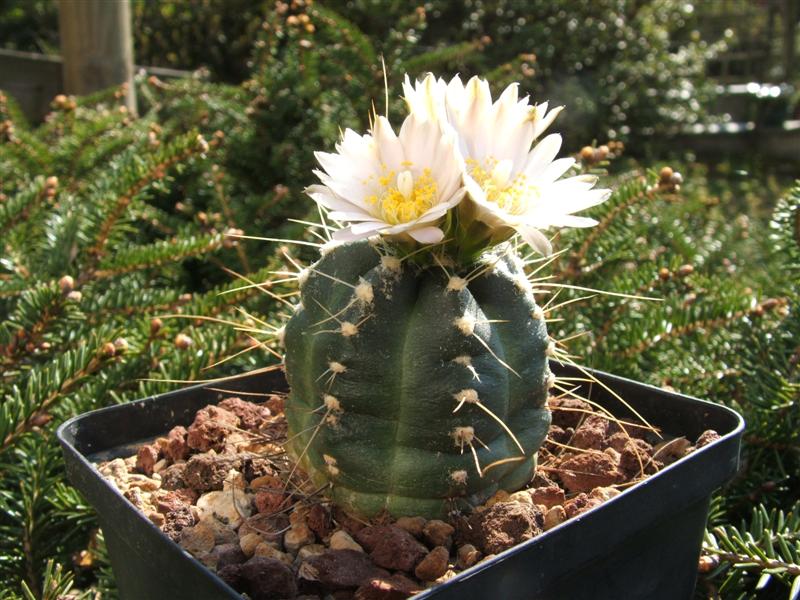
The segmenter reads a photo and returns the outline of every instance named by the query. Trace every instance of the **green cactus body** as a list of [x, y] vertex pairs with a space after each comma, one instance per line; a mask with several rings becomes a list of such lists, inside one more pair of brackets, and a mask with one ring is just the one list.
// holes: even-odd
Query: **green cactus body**
[[[350, 512], [370, 518], [376, 514], [442, 516], [456, 506], [481, 502], [500, 489], [512, 491], [526, 485], [535, 471], [536, 453], [546, 434], [551, 419], [545, 403], [552, 377], [547, 358], [551, 347], [541, 309], [537, 307], [517, 256], [488, 253], [458, 277], [440, 265], [421, 267], [381, 254], [382, 249], [363, 241], [337, 246], [301, 276], [301, 305], [285, 327], [285, 366], [291, 390], [286, 406], [291, 452], [318, 485], [331, 483], [330, 497]], [[466, 281], [468, 271], [484, 272]]]

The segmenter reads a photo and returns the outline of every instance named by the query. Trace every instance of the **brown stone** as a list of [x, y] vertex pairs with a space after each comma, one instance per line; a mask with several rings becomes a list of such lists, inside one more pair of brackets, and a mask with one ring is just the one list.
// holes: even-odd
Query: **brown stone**
[[247, 560], [247, 556], [242, 551], [238, 544], [232, 543], [226, 543], [214, 547], [212, 553], [216, 559], [216, 568], [219, 570], [230, 564], [239, 564], [243, 563]]
[[562, 504], [565, 500], [565, 494], [563, 489], [559, 485], [553, 484], [548, 486], [537, 488], [530, 490], [531, 498], [534, 504], [543, 505], [548, 508]]
[[569, 445], [577, 448], [586, 449], [594, 449], [598, 450], [602, 449], [609, 430], [609, 420], [599, 415], [588, 415], [576, 429], [573, 435]]
[[184, 472], [184, 479], [188, 487], [204, 492], [223, 489], [223, 484], [230, 470], [239, 468], [240, 460], [236, 457], [225, 455], [217, 455], [213, 453], [193, 455], [186, 464], [186, 468]]
[[576, 428], [582, 419], [592, 410], [591, 405], [579, 399], [566, 397], [562, 398], [557, 398], [551, 397], [548, 401], [548, 405], [552, 413], [552, 424], [564, 429], [571, 428]]
[[215, 538], [213, 529], [203, 521], [196, 525], [184, 528], [180, 533], [180, 546], [192, 554], [198, 554], [202, 552], [210, 552], [214, 547]]
[[585, 493], [581, 493], [565, 502], [564, 507], [567, 518], [572, 518], [597, 506], [601, 503], [601, 500], [597, 498], [591, 498]]
[[439, 546], [443, 546], [449, 549], [452, 545], [452, 536], [455, 530], [453, 526], [441, 520], [429, 520], [423, 529], [423, 535], [425, 540], [429, 545], [434, 547]]
[[190, 448], [203, 452], [213, 449], [223, 450], [226, 437], [237, 429], [240, 423], [239, 417], [233, 413], [217, 406], [210, 405], [197, 412], [194, 422], [188, 429], [187, 443]]
[[292, 598], [297, 595], [297, 585], [294, 573], [287, 565], [279, 560], [262, 556], [254, 556], [241, 566], [241, 587], [238, 591], [246, 592], [252, 600], [275, 600], [281, 598]]
[[696, 448], [700, 448], [709, 444], [717, 440], [721, 439], [721, 437], [716, 431], [712, 430], [706, 430], [700, 435], [695, 444]]
[[433, 581], [444, 575], [448, 568], [449, 554], [448, 549], [443, 546], [437, 546], [424, 557], [415, 568], [415, 575], [420, 579], [424, 581]]
[[385, 578], [375, 578], [370, 580], [363, 584], [356, 590], [354, 598], [357, 600], [403, 600], [412, 596], [421, 591], [420, 586], [410, 579], [398, 573]]
[[152, 475], [154, 470], [154, 466], [158, 459], [159, 455], [159, 448], [154, 444], [148, 444], [140, 447], [137, 452], [136, 463], [136, 469], [140, 472], [148, 476]]
[[175, 490], [187, 487], [184, 477], [186, 469], [186, 463], [181, 462], [169, 466], [160, 472], [161, 480], [161, 488], [165, 490]]
[[264, 491], [258, 491], [254, 497], [254, 501], [257, 512], [267, 514], [273, 514], [286, 508], [286, 495], [279, 493]]
[[470, 515], [469, 522], [471, 529], [470, 535], [472, 543], [476, 546], [485, 554], [495, 554], [503, 551], [519, 543], [528, 540], [542, 532], [545, 517], [537, 506], [511, 502], [501, 502]]
[[622, 480], [622, 476], [615, 461], [608, 454], [597, 452], [589, 452], [582, 454], [576, 455], [562, 462], [559, 468], [559, 475], [567, 491], [571, 493], [582, 492], [587, 492], [598, 486], [608, 486]]
[[458, 556], [458, 564], [461, 568], [465, 569], [470, 567], [477, 563], [481, 556], [480, 552], [473, 544], [464, 544], [458, 548], [457, 554]]
[[309, 527], [317, 536], [321, 540], [327, 538], [333, 530], [332, 516], [329, 508], [321, 504], [314, 504], [310, 509], [307, 518], [307, 523]]
[[182, 426], [176, 426], [171, 429], [167, 435], [166, 440], [162, 447], [162, 453], [173, 462], [185, 460], [189, 453], [189, 448], [187, 442], [187, 429]]
[[389, 569], [411, 572], [423, 557], [428, 553], [428, 549], [405, 530], [393, 525], [377, 525], [362, 528], [355, 536], [356, 541], [368, 551], [376, 565]]
[[245, 430], [256, 431], [260, 428], [263, 423], [268, 420], [271, 415], [270, 411], [266, 406], [252, 402], [244, 401], [237, 397], [228, 398], [219, 403], [219, 407], [228, 411], [236, 415], [240, 421], [240, 427]]
[[352, 550], [328, 550], [318, 555], [310, 557], [301, 564], [297, 576], [302, 580], [317, 582], [323, 586], [335, 590], [339, 589], [356, 588], [374, 578], [385, 578], [389, 576], [388, 572], [376, 566], [365, 553]]
[[417, 538], [421, 538], [425, 526], [427, 522], [425, 518], [417, 516], [418, 517], [401, 517], [397, 519], [395, 525], [409, 532]]
[[172, 539], [178, 541], [180, 533], [184, 528], [194, 525], [195, 519], [191, 509], [188, 505], [179, 509], [164, 513], [165, 522], [161, 530]]
[[367, 525], [349, 514], [338, 506], [334, 506], [333, 515], [334, 521], [343, 529], [348, 532], [351, 536], [355, 536], [357, 532], [366, 527]]

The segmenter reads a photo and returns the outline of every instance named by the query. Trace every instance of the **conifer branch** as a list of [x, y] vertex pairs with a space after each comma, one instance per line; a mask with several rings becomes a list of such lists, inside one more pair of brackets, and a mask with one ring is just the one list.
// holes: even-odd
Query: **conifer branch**
[[650, 349], [658, 343], [693, 334], [699, 330], [709, 330], [718, 329], [747, 317], [761, 317], [766, 312], [780, 306], [785, 306], [787, 302], [786, 297], [776, 299], [768, 299], [751, 309], [736, 311], [722, 317], [694, 321], [685, 325], [673, 328], [650, 338], [642, 340], [639, 344], [629, 347], [621, 353], [622, 357], [627, 358], [640, 354]]

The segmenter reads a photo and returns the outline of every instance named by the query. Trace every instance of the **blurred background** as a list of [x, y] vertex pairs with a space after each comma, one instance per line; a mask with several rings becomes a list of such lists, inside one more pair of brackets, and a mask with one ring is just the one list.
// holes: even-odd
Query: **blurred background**
[[262, 349], [274, 341], [250, 339], [226, 324], [197, 319], [168, 319], [167, 314], [210, 316], [239, 323], [279, 323], [285, 316], [278, 301], [241, 282], [262, 282], [284, 267], [286, 252], [299, 261], [313, 261], [313, 252], [225, 235], [231, 233], [314, 240], [300, 221], [317, 218], [303, 189], [313, 182], [314, 150], [331, 150], [343, 129], [365, 130], [372, 102], [383, 108], [385, 61], [392, 119], [397, 126], [404, 111], [399, 89], [404, 73], [487, 77], [496, 93], [515, 80], [534, 101], [567, 105], [553, 128], [566, 139], [562, 153], [578, 157], [578, 170], [598, 174], [616, 194], [592, 213], [601, 227], [564, 233], [554, 245], [570, 251], [550, 267], [553, 279], [617, 292], [659, 296], [663, 303], [630, 302], [608, 296], [569, 305], [581, 292], [563, 292], [565, 306], [552, 334], [575, 339], [570, 349], [591, 366], [727, 404], [743, 412], [749, 424], [740, 477], [714, 498], [696, 597], [796, 598], [800, 590], [800, 373], [800, 318], [800, 186], [800, 2], [793, 0], [434, 0], [285, 0], [0, 0], [0, 533], [0, 598], [114, 598], [115, 586], [94, 512], [66, 482], [54, 430], [65, 419], [88, 410], [174, 389], [177, 383], [241, 372], [276, 360]]

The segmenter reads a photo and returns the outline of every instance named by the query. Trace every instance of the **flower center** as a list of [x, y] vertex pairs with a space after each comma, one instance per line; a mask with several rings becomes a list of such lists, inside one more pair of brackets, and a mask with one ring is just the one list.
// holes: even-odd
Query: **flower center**
[[524, 214], [528, 211], [531, 201], [535, 201], [540, 195], [538, 187], [528, 182], [524, 173], [519, 173], [512, 179], [513, 162], [509, 159], [498, 161], [492, 157], [487, 157], [482, 163], [474, 159], [467, 159], [466, 164], [470, 175], [485, 192], [487, 200], [495, 204], [509, 214], [518, 215]]
[[438, 194], [438, 187], [436, 181], [432, 178], [430, 169], [424, 169], [421, 175], [415, 180], [410, 170], [404, 170], [397, 174], [392, 170], [379, 178], [379, 183], [382, 189], [380, 193], [369, 198], [370, 202], [378, 208], [381, 217], [384, 222], [393, 225], [410, 222], [420, 217], [431, 208], [437, 204]]

